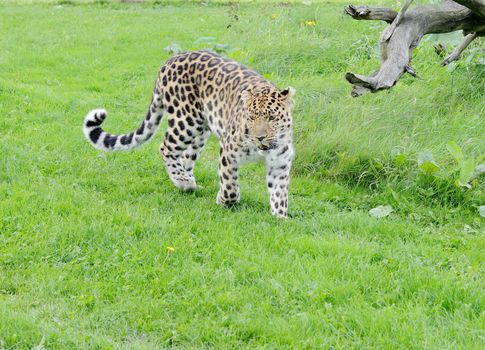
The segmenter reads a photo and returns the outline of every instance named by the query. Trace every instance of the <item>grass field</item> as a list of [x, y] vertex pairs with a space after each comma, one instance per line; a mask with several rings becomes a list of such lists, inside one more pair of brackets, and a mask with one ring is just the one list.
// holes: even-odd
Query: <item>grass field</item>
[[[448, 150], [456, 141], [469, 165], [485, 161], [485, 64], [479, 49], [485, 41], [477, 41], [465, 54], [465, 59], [450, 69], [442, 68], [432, 46], [437, 40], [455, 44], [459, 35], [428, 36], [415, 53], [413, 64], [423, 80], [404, 76], [393, 90], [353, 99], [343, 76], [346, 71], [368, 74], [378, 67], [378, 39], [383, 23], [353, 21], [342, 14], [343, 2], [251, 2], [242, 4], [183, 2], [112, 3], [103, 2], [5, 0], [0, 6], [0, 349], [108, 349], [199, 348], [438, 349], [483, 349], [485, 345], [485, 219], [479, 215], [479, 206], [485, 205], [485, 184], [481, 176], [457, 187], [461, 167]], [[215, 48], [255, 69], [282, 88], [291, 85], [297, 89], [294, 121], [296, 154], [290, 191], [290, 219], [281, 222], [270, 215], [262, 164], [248, 165], [242, 171], [242, 202], [230, 211], [216, 206], [218, 142], [212, 138], [195, 170], [202, 190], [189, 194], [179, 192], [169, 181], [158, 153], [162, 132], [148, 145], [129, 153], [102, 153], [93, 149], [82, 136], [82, 120], [90, 109], [103, 106], [111, 114], [104, 127], [115, 134], [133, 130], [145, 113], [159, 66], [171, 55], [164, 48], [170, 46], [185, 49]], [[393, 213], [380, 219], [369, 216], [369, 210], [379, 205], [392, 205]]]

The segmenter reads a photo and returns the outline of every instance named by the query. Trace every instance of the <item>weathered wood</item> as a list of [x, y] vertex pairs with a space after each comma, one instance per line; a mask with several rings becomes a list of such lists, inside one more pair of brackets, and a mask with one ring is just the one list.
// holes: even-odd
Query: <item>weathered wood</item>
[[451, 53], [442, 61], [442, 65], [447, 65], [453, 61], [457, 60], [466, 47], [477, 37], [477, 33], [471, 33], [467, 35], [459, 46], [455, 48], [452, 53]]
[[401, 22], [404, 15], [413, 0], [407, 0], [405, 4], [401, 10], [393, 21], [390, 26], [386, 27], [382, 34], [381, 33], [380, 43], [388, 41], [394, 32], [396, 28]]
[[412, 76], [418, 78], [420, 77], [417, 74], [416, 69], [410, 66], [411, 65], [406, 65], [408, 66], [405, 66], [405, 72], [406, 72]]
[[485, 0], [454, 0], [455, 2], [464, 6], [470, 9], [473, 13], [482, 18], [485, 18]]
[[387, 8], [377, 7], [370, 7], [363, 5], [347, 5], [344, 10], [346, 14], [357, 20], [382, 20], [390, 24], [396, 17], [398, 13], [395, 11]]
[[[417, 46], [424, 35], [431, 33], [443, 33], [462, 30], [466, 33], [475, 32], [477, 36], [485, 35], [485, 20], [468, 8], [450, 0], [444, 0], [443, 4], [417, 6], [408, 10], [412, 0], [408, 0], [402, 10], [382, 33], [380, 42], [382, 63], [380, 69], [370, 76], [366, 76], [348, 72], [344, 77], [353, 85], [352, 96], [359, 96], [367, 92], [374, 92], [384, 89], [388, 89], [395, 85], [405, 71], [416, 77], [416, 71], [409, 66], [413, 49]], [[370, 16], [372, 8], [366, 8], [370, 10], [366, 13], [364, 7], [350, 5], [346, 9], [359, 9], [363, 14], [357, 19], [382, 19], [382, 15], [378, 18], [374, 15]], [[485, 0], [463, 0], [479, 4]], [[379, 15], [386, 12], [379, 10]]]

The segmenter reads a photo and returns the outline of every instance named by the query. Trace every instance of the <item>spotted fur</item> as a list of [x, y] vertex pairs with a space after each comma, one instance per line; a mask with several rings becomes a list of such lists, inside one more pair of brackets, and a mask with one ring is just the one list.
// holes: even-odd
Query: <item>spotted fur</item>
[[287, 217], [288, 199], [288, 187], [293, 154], [291, 121], [292, 87], [281, 91], [257, 73], [236, 62], [209, 51], [194, 51], [173, 56], [160, 70], [155, 85], [151, 102], [146, 116], [137, 130], [123, 135], [112, 135], [100, 128], [108, 113], [102, 109], [93, 110], [86, 116], [84, 124], [84, 134], [95, 148], [109, 151], [133, 149], [150, 139], [158, 128], [164, 114], [168, 119], [168, 128], [160, 148], [160, 152], [170, 179], [178, 187], [184, 190], [192, 190], [197, 188], [193, 172], [194, 165], [211, 132], [218, 137], [220, 144], [219, 169], [220, 187], [217, 197], [217, 204], [228, 205], [238, 202], [240, 198], [238, 175], [242, 161], [261, 157], [266, 163], [266, 176], [272, 214], [279, 217]]

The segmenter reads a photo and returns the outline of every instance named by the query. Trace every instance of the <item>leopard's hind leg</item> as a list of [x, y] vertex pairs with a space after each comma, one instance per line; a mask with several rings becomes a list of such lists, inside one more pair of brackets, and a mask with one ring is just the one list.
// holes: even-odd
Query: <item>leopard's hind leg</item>
[[194, 165], [196, 160], [200, 154], [210, 133], [208, 129], [201, 120], [196, 119], [192, 117], [183, 118], [175, 118], [171, 114], [168, 119], [168, 127], [164, 141], [160, 147], [160, 152], [165, 164], [167, 172], [171, 180], [178, 188], [188, 191], [198, 189], [193, 172]]
[[193, 177], [193, 171], [195, 163], [199, 156], [210, 134], [210, 130], [204, 127], [201, 131], [196, 129], [195, 134], [192, 139], [192, 143], [188, 145], [187, 150], [183, 151], [181, 160], [184, 167], [188, 175]]

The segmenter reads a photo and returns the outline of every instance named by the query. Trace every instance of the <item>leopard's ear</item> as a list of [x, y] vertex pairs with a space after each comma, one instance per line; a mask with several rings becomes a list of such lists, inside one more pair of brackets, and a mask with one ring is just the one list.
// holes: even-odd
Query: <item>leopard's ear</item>
[[252, 101], [253, 97], [253, 96], [252, 92], [248, 90], [243, 90], [241, 94], [241, 99], [245, 107], [249, 107]]
[[280, 92], [280, 94], [284, 100], [291, 101], [292, 98], [296, 91], [295, 90], [293, 87], [290, 86]]

